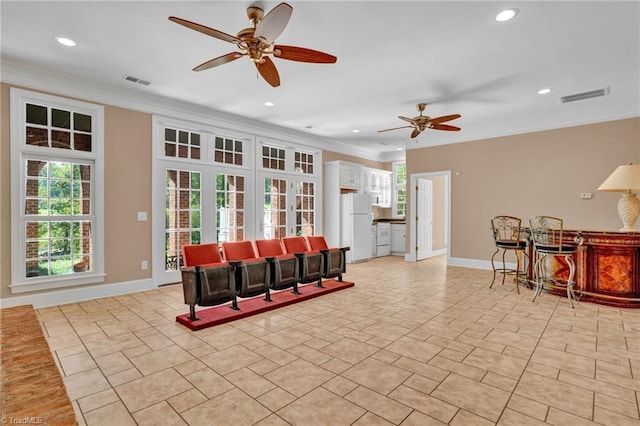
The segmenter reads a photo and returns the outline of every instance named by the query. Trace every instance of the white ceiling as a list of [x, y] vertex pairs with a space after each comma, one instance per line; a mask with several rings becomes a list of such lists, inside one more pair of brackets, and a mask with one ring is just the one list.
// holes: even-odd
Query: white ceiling
[[[249, 25], [245, 11], [252, 1], [80, 1], [1, 1], [2, 80], [15, 84], [18, 75], [31, 74], [141, 100], [186, 106], [226, 117], [238, 115], [256, 125], [267, 123], [306, 133], [316, 140], [327, 138], [348, 147], [367, 149], [382, 159], [396, 155], [396, 149], [427, 146], [640, 116], [640, 1], [613, 2], [541, 1], [488, 2], [484, 1], [289, 1], [293, 8], [291, 20], [276, 42], [324, 51], [339, 57], [336, 64], [308, 64], [273, 58], [280, 74], [281, 86], [274, 88], [258, 77], [254, 66], [246, 58], [198, 73], [191, 68], [207, 60], [236, 50], [235, 46], [168, 21], [171, 14], [233, 35]], [[426, 113], [430, 117], [458, 113], [463, 117], [449, 123], [463, 129], [459, 132], [428, 130], [412, 141], [409, 128], [380, 134], [377, 130], [405, 125], [397, 116], [415, 116], [417, 102], [428, 102]], [[561, 105], [557, 97], [599, 89], [610, 86], [610, 95]], [[505, 7], [518, 7], [519, 13], [513, 21], [498, 24], [493, 17]], [[52, 37], [59, 35], [70, 37], [79, 44], [74, 48], [59, 46]], [[153, 82], [147, 87], [123, 80], [126, 74]], [[267, 13], [279, 2], [259, 2]], [[547, 87], [554, 89], [549, 95], [537, 95], [538, 90]], [[264, 101], [273, 101], [276, 106], [264, 107]]]

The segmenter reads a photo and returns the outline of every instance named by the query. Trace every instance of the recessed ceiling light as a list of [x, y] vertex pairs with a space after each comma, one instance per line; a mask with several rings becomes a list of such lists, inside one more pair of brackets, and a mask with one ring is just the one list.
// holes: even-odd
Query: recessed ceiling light
[[352, 133], [358, 133], [361, 131], [358, 129], [354, 129], [353, 128]]
[[398, 148], [395, 150], [400, 151], [404, 150], [402, 149], [404, 148]]
[[265, 102], [264, 101], [264, 105], [268, 107], [271, 107], [275, 105], [273, 102], [269, 101]]
[[546, 88], [539, 90], [537, 93], [541, 95], [550, 93], [553, 90], [550, 88]]
[[515, 9], [508, 9], [504, 10], [497, 14], [495, 19], [499, 22], [503, 22], [508, 21], [514, 18], [518, 13], [518, 9], [513, 8]]
[[55, 40], [59, 43], [65, 46], [72, 47], [76, 46], [76, 42], [68, 38], [64, 37], [55, 37]]

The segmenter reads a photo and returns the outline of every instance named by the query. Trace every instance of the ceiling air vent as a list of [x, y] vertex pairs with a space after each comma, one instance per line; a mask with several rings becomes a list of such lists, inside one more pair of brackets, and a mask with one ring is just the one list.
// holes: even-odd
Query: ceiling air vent
[[606, 88], [576, 94], [564, 96], [560, 97], [559, 99], [561, 103], [565, 103], [584, 100], [586, 99], [603, 96], [608, 95], [610, 91], [610, 87], [604, 87]]
[[146, 86], [148, 86], [152, 83], [149, 81], [143, 80], [133, 76], [125, 75], [124, 78], [127, 81], [140, 84]]

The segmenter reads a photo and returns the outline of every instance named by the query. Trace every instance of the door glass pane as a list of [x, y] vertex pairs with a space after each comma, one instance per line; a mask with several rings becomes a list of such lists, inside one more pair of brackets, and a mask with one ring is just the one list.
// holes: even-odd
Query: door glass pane
[[287, 237], [287, 180], [268, 177], [264, 181], [264, 198], [263, 237], [266, 239]]
[[216, 175], [216, 230], [218, 242], [231, 241], [240, 241], [245, 239], [245, 199], [244, 176], [239, 176], [221, 173]]
[[314, 235], [315, 231], [315, 182], [298, 181], [296, 184], [296, 236], [305, 236]]
[[183, 245], [200, 243], [201, 227], [201, 215], [200, 172], [166, 169], [165, 207], [165, 271], [177, 271], [182, 264], [181, 249]]

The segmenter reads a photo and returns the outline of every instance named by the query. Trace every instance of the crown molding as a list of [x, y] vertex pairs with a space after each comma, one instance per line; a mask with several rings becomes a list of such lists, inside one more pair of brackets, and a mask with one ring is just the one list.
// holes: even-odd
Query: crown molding
[[121, 88], [86, 79], [82, 79], [66, 74], [52, 72], [12, 61], [4, 58], [0, 64], [0, 82], [78, 99], [85, 101], [104, 104], [133, 110], [207, 125], [229, 130], [239, 131], [301, 144], [319, 150], [328, 150], [375, 161], [394, 161], [399, 153], [403, 159], [404, 153], [389, 152], [381, 153], [352, 146], [344, 142], [312, 135], [299, 131], [255, 120], [213, 109], [161, 96]]

